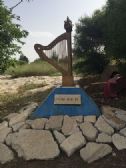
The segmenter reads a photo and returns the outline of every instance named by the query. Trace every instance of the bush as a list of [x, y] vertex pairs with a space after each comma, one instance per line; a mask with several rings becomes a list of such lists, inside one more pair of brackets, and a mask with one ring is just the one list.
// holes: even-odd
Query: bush
[[36, 62], [29, 64], [21, 65], [15, 66], [17, 67], [12, 67], [8, 68], [6, 72], [4, 73], [11, 75], [13, 76], [11, 77], [19, 77], [34, 76], [38, 76], [55, 75], [57, 74], [57, 70], [49, 64], [46, 62], [42, 61], [40, 62]]
[[126, 62], [121, 62], [123, 63], [119, 63], [118, 67], [119, 71], [122, 75], [126, 77]]
[[26, 62], [24, 63], [29, 63], [29, 61], [27, 57], [23, 55], [20, 55], [19, 61]]
[[77, 60], [75, 63], [74, 68], [77, 73], [79, 73], [86, 74], [84, 73], [91, 74], [101, 74], [108, 63], [109, 61], [105, 58], [104, 54], [100, 54], [95, 52], [91, 53], [89, 53], [88, 57], [84, 58], [86, 57]]

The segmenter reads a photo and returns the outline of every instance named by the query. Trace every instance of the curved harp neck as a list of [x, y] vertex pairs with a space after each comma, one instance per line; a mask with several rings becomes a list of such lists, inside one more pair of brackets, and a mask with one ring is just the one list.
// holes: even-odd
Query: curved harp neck
[[[44, 46], [39, 44], [35, 44], [34, 47], [34, 48], [38, 54], [40, 58], [46, 61], [53, 66], [59, 71], [62, 73], [62, 85], [65, 86], [73, 86], [74, 84], [72, 70], [72, 54], [71, 39], [71, 32], [68, 32], [64, 33], [59, 36], [49, 44], [50, 45]], [[44, 50], [50, 50], [54, 47], [60, 42], [62, 41], [65, 40], [67, 41], [68, 57], [68, 70], [66, 70], [61, 66], [54, 60], [53, 59], [48, 57], [45, 53]]]

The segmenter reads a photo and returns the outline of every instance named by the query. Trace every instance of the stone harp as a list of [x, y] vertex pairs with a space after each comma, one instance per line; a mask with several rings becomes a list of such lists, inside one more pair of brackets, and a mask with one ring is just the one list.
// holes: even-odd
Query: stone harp
[[[72, 68], [72, 47], [71, 36], [72, 28], [72, 24], [71, 20], [67, 17], [67, 19], [68, 20], [64, 21], [64, 26], [65, 30], [67, 31], [59, 36], [48, 45], [46, 46], [44, 46], [40, 44], [35, 44], [34, 47], [35, 50], [38, 54], [41, 59], [47, 62], [57, 69], [62, 75], [62, 86], [74, 86], [74, 82]], [[55, 51], [56, 50], [52, 50], [59, 43], [61, 48], [64, 40], [66, 43], [66, 50], [67, 48], [66, 56], [65, 67], [61, 66], [60, 61], [59, 62], [52, 58], [48, 55], [47, 54], [49, 50]], [[68, 68], [65, 68], [66, 67]]]

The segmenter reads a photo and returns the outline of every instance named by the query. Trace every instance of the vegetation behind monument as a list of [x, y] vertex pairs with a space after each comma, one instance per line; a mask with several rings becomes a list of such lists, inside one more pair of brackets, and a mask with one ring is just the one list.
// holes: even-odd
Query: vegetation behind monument
[[99, 73], [103, 71], [105, 66], [114, 59], [117, 63], [118, 62], [121, 68], [122, 72], [125, 72], [126, 66], [125, 64], [126, 60], [126, 40], [125, 42], [126, 36], [126, 22], [125, 24], [126, 16], [126, 4], [125, 0], [119, 0], [121, 1], [113, 0], [108, 0], [105, 6], [100, 10], [95, 11], [93, 15], [90, 17], [81, 17], [76, 25], [75, 37], [74, 38], [75, 42], [74, 49], [74, 53], [77, 58], [77, 61], [75, 67], [78, 72]]
[[23, 30], [22, 29], [20, 25], [18, 24], [13, 23], [13, 20], [20, 20], [20, 17], [19, 17], [12, 13], [12, 11], [8, 9], [7, 8], [4, 4], [2, 0], [0, 0], [0, 73], [3, 73], [12, 62], [13, 65], [13, 61], [12, 56], [13, 56], [17, 53], [21, 53], [20, 48], [21, 48], [21, 44], [24, 44], [21, 39], [27, 37], [28, 33], [27, 31]]
[[[120, 70], [125, 73], [126, 66], [125, 61], [126, 63], [126, 44], [125, 40], [126, 34], [126, 22], [125, 24], [126, 16], [126, 5], [125, 0], [119, 0], [121, 1], [113, 0], [107, 0], [106, 5], [100, 10], [95, 11], [91, 17], [85, 16], [87, 17], [81, 17], [76, 25], [74, 40], [74, 54], [77, 60], [74, 67], [78, 73], [82, 73], [86, 73], [85, 72], [94, 74], [95, 73], [102, 73], [107, 64], [113, 60], [119, 63]], [[4, 5], [3, 1], [0, 0], [0, 24], [1, 28], [0, 35], [0, 73], [3, 73], [10, 65], [14, 65], [15, 59], [12, 58], [17, 52], [20, 53], [20, 45], [17, 44], [24, 44], [21, 40], [23, 37], [27, 37], [28, 33], [27, 31], [21, 29], [21, 25], [13, 23], [13, 19], [20, 20], [20, 18], [13, 14], [12, 15], [12, 10], [7, 9]], [[55, 59], [57, 59], [57, 55], [56, 57]], [[54, 56], [55, 58], [55, 53]]]

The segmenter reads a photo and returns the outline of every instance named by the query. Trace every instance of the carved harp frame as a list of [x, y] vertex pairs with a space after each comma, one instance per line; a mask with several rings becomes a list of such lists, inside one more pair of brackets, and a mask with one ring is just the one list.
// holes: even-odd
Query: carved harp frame
[[[64, 33], [59, 36], [48, 45], [46, 46], [44, 46], [40, 44], [35, 44], [34, 47], [35, 50], [41, 59], [47, 62], [57, 69], [60, 73], [61, 71], [62, 77], [62, 86], [74, 86], [74, 82], [72, 70], [72, 48], [71, 37], [72, 27], [72, 23], [67, 16], [67, 20], [64, 23], [64, 28], [66, 29], [66, 33]], [[43, 51], [48, 50], [49, 50], [53, 48], [58, 43], [64, 40], [68, 41], [67, 42], [68, 61], [68, 70], [66, 70], [61, 66], [54, 60], [46, 56], [45, 52]]]

